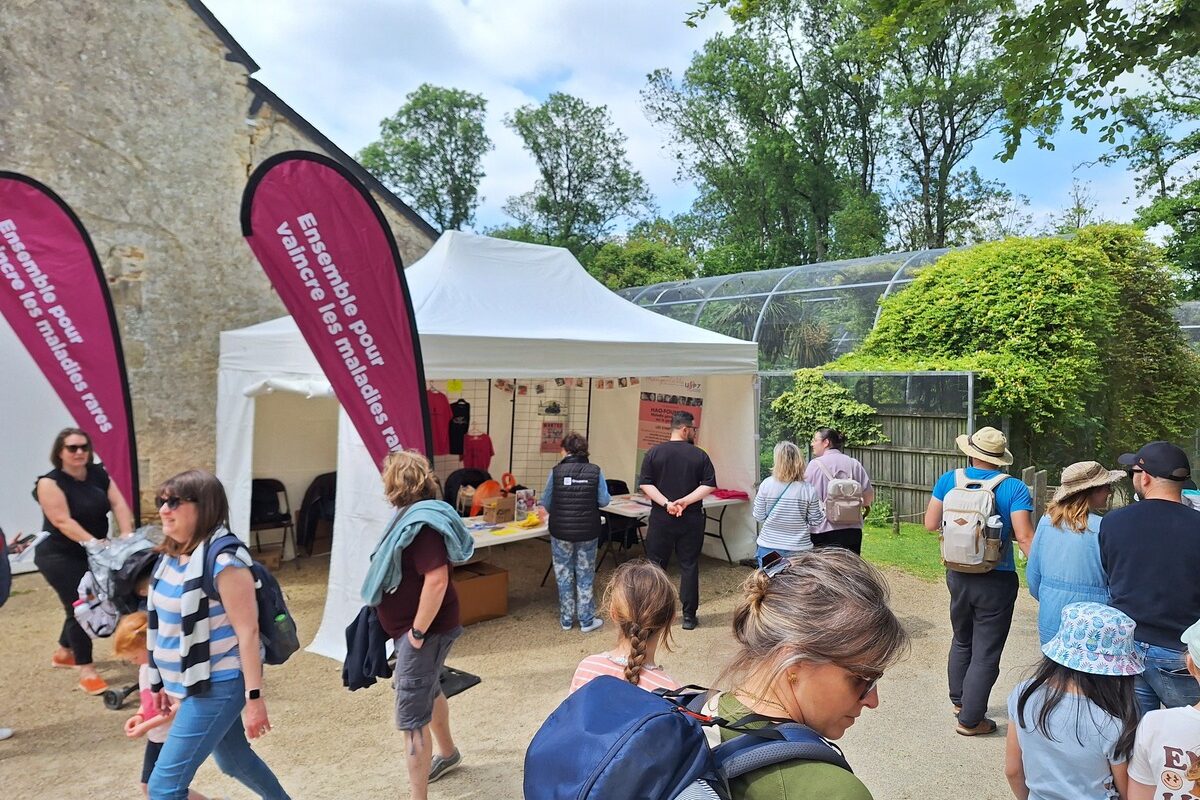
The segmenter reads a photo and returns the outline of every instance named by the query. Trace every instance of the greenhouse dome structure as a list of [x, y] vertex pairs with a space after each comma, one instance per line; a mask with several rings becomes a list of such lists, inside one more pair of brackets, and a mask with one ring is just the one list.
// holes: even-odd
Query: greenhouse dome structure
[[933, 262], [949, 249], [933, 249], [663, 283], [623, 290], [618, 293], [634, 303], [679, 320], [759, 344], [760, 370], [765, 374], [821, 365], [856, 348], [873, 326], [879, 311], [879, 302], [912, 281], [918, 268]]

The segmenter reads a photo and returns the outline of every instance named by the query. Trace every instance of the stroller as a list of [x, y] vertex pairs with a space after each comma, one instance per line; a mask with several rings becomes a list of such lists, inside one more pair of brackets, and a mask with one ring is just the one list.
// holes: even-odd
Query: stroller
[[[121, 615], [146, 609], [146, 598], [138, 592], [138, 584], [150, 575], [159, 557], [154, 550], [155, 542], [150, 536], [151, 528], [147, 526], [139, 529], [132, 536], [110, 540], [100, 540], [86, 545], [89, 567], [78, 587], [78, 599], [74, 604], [74, 614], [78, 623], [92, 639], [112, 636]], [[138, 690], [136, 684], [119, 689], [108, 689], [103, 695], [105, 706], [112, 710], [120, 709], [126, 698]]]

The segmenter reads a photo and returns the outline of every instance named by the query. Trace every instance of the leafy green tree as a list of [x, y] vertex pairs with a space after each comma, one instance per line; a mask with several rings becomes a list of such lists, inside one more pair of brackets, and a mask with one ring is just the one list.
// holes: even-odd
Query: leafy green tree
[[621, 289], [695, 277], [695, 264], [683, 249], [653, 239], [632, 235], [621, 241], [610, 241], [601, 246], [587, 266], [588, 272], [607, 287], [615, 291]]
[[834, 361], [831, 368], [860, 371], [962, 370], [979, 372], [987, 389], [979, 399], [978, 412], [986, 417], [1010, 419], [1021, 454], [1032, 462], [1065, 463], [1088, 457], [1109, 459], [1154, 438], [1181, 439], [1194, 433], [1200, 412], [1200, 359], [1187, 345], [1171, 313], [1176, 304], [1161, 252], [1132, 227], [1108, 225], [1082, 229], [1073, 239], [1012, 239], [949, 253], [919, 275], [911, 286], [884, 301], [879, 321], [858, 352]]
[[[1032, 226], [1032, 216], [1027, 212], [1028, 198], [1014, 193], [998, 181], [984, 180], [973, 167], [953, 174], [947, 187], [944, 209], [944, 229], [942, 246], [955, 247], [1029, 234]], [[927, 207], [922, 196], [922, 188], [910, 177], [894, 200], [890, 210], [894, 241], [901, 250], [915, 250], [928, 248]]]
[[[1032, 132], [1039, 147], [1054, 149], [1051, 139], [1070, 108], [1072, 128], [1086, 133], [1090, 124], [1100, 123], [1102, 140], [1115, 143], [1125, 124], [1118, 118], [1109, 118], [1127, 89], [1118, 83], [1123, 75], [1138, 72], [1152, 77], [1165, 75], [1173, 67], [1200, 52], [1200, 5], [1192, 0], [1150, 0], [1141, 3], [1118, 0], [1042, 0], [1010, 9], [996, 27], [994, 36], [1004, 51], [997, 76], [1003, 80], [1005, 159], [1012, 158], [1026, 131]], [[896, 6], [937, 0], [901, 0]]]
[[1050, 221], [1050, 232], [1060, 234], [1071, 234], [1081, 229], [1099, 222], [1096, 211], [1096, 203], [1088, 184], [1082, 182], [1074, 178], [1068, 196], [1068, 204], [1058, 213], [1053, 215]]
[[379, 139], [362, 150], [357, 158], [363, 166], [389, 188], [401, 195], [415, 210], [424, 215], [440, 230], [455, 230], [471, 225], [479, 202], [478, 187], [483, 177], [482, 158], [493, 146], [484, 129], [486, 102], [482, 96], [459, 90], [424, 84], [407, 96], [405, 104], [393, 116], [381, 121]]
[[555, 92], [540, 106], [525, 105], [505, 117], [505, 124], [519, 135], [538, 166], [539, 178], [531, 192], [508, 198], [504, 210], [545, 242], [569, 248], [578, 255], [583, 249], [599, 245], [621, 219], [637, 219], [651, 214], [653, 203], [645, 181], [629, 162], [625, 148], [626, 137], [613, 124], [606, 106], [592, 106], [575, 96]]

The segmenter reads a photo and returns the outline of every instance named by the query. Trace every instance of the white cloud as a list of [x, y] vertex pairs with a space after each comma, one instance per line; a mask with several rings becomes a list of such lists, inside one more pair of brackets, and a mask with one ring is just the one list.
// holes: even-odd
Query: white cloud
[[507, 222], [501, 208], [506, 198], [530, 189], [537, 174], [519, 139], [502, 124], [503, 115], [521, 105], [542, 100], [551, 91], [566, 91], [608, 107], [618, 127], [628, 136], [628, 153], [664, 209], [675, 212], [689, 206], [693, 188], [675, 183], [676, 165], [665, 148], [665, 135], [650, 124], [641, 111], [640, 93], [648, 73], [663, 66], [679, 73], [708, 36], [729, 23], [718, 13], [695, 30], [682, 23], [695, 4], [690, 0], [642, 4], [631, 0], [494, 1], [482, 0], [357, 0], [353, 2], [274, 0], [209, 0], [209, 8], [262, 67], [257, 76], [346, 151], [354, 153], [377, 136], [379, 120], [395, 112], [409, 92], [425, 82], [484, 94], [489, 104], [487, 130], [496, 147], [485, 159], [484, 199], [476, 223], [482, 227]]

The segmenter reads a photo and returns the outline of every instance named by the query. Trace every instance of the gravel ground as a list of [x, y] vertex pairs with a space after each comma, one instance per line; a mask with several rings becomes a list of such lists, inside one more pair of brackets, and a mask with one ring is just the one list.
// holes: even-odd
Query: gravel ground
[[[945, 656], [950, 637], [945, 586], [890, 571], [894, 607], [913, 637], [913, 653], [880, 683], [881, 707], [865, 713], [841, 741], [848, 758], [878, 800], [1009, 796], [1002, 772], [1007, 694], [1037, 657], [1036, 604], [1022, 593], [990, 713], [1001, 725], [997, 735], [970, 739], [956, 735], [945, 685]], [[559, 630], [553, 582], [538, 586], [549, 557], [544, 543], [531, 541], [488, 550], [487, 560], [510, 570], [510, 614], [505, 618], [469, 627], [450, 655], [450, 665], [482, 676], [483, 683], [450, 700], [453, 726], [465, 766], [430, 788], [433, 798], [520, 798], [523, 751], [543, 719], [562, 699], [578, 659], [611, 646], [610, 630], [587, 635]], [[142, 746], [123, 737], [120, 727], [132, 708], [113, 713], [75, 689], [75, 672], [48, 667], [61, 614], [53, 593], [38, 574], [17, 576], [14, 595], [0, 613], [0, 725], [16, 728], [17, 736], [0, 744], [0, 795], [6, 798], [137, 798]], [[395, 797], [407, 797], [400, 735], [390, 726], [391, 688], [383, 684], [351, 694], [341, 686], [339, 663], [302, 651], [283, 666], [268, 668], [265, 686], [274, 731], [255, 746], [294, 798]], [[676, 649], [660, 659], [677, 680], [705, 684], [714, 680], [729, 652], [727, 632], [745, 569], [704, 558], [699, 630], [676, 633]], [[314, 632], [322, 611], [328, 558], [313, 558], [284, 566], [279, 575], [304, 635]], [[251, 798], [249, 791], [221, 774], [210, 761], [199, 771], [194, 788], [216, 797]], [[135, 668], [113, 660], [108, 641], [97, 645], [99, 666], [112, 685], [136, 680]]]

